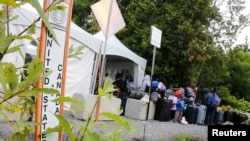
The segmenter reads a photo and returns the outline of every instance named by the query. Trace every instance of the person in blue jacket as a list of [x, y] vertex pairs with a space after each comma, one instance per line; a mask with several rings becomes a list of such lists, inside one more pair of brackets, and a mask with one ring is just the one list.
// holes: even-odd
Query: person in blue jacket
[[182, 95], [181, 94], [178, 98], [176, 105], [175, 118], [174, 116], [173, 122], [179, 122], [180, 123], [181, 122], [183, 113], [185, 109], [185, 102], [183, 98], [185, 97]]

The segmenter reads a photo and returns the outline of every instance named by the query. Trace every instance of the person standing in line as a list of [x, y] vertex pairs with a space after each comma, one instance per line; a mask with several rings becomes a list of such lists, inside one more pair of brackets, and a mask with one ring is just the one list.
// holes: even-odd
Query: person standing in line
[[[215, 97], [216, 95], [217, 97], [216, 90], [217, 92], [216, 88], [212, 88], [210, 92], [207, 94], [205, 98], [207, 107], [207, 113], [206, 115], [207, 125], [211, 125], [215, 123], [213, 123], [214, 121], [214, 119], [216, 108], [219, 102], [218, 101], [215, 101]], [[216, 104], [215, 102], [216, 102], [218, 103]]]
[[175, 95], [175, 92], [171, 90], [173, 92], [168, 96], [168, 100], [172, 100], [171, 114], [171, 119], [174, 119], [176, 110], [176, 104], [178, 99]]
[[182, 123], [181, 120], [182, 122], [183, 113], [185, 109], [185, 102], [183, 98], [184, 98], [183, 95], [180, 95], [180, 96], [177, 101], [176, 105], [175, 118], [174, 116], [173, 122], [177, 122]]
[[149, 92], [149, 88], [151, 85], [151, 79], [149, 74], [146, 74], [143, 79], [141, 86], [139, 87], [139, 91], [145, 92]]
[[160, 78], [159, 81], [157, 89], [157, 92], [161, 95], [161, 99], [162, 98], [166, 97], [165, 93], [167, 89], [167, 86], [165, 85], [167, 85], [164, 79], [165, 78]]

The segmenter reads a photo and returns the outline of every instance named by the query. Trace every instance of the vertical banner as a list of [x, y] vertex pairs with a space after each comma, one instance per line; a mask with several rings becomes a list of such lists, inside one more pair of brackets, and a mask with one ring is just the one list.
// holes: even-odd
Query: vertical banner
[[67, 63], [68, 51], [68, 46], [72, 13], [73, 0], [65, 0], [57, 5], [59, 10], [55, 10], [47, 12], [46, 10], [49, 6], [55, 2], [54, 0], [44, 0], [43, 8], [50, 23], [53, 29], [58, 40], [58, 45], [52, 36], [47, 29], [44, 23], [42, 23], [41, 30], [40, 43], [39, 54], [39, 58], [43, 60], [44, 64], [44, 68], [45, 72], [53, 72], [48, 76], [38, 82], [38, 88], [51, 88], [56, 89], [61, 93], [57, 94], [52, 94], [54, 95], [49, 94], [41, 93], [39, 98], [37, 99], [36, 104], [36, 122], [41, 124], [36, 126], [35, 137], [35, 141], [62, 141], [62, 133], [57, 133], [47, 134], [45, 133], [46, 129], [55, 127], [55, 126], [59, 125], [59, 121], [57, 119], [54, 114], [59, 114], [64, 115], [63, 107], [64, 107], [63, 103], [56, 102], [52, 102], [54, 99], [64, 95], [65, 90], [66, 74]]

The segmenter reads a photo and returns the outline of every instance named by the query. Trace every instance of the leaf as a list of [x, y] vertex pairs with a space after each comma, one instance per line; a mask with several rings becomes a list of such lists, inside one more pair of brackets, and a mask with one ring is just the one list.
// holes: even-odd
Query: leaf
[[40, 92], [42, 92], [48, 94], [57, 94], [61, 93], [57, 90], [52, 88], [34, 88], [33, 90]]
[[75, 137], [73, 132], [71, 130], [71, 125], [67, 120], [67, 119], [60, 115], [54, 114], [59, 121], [59, 125], [53, 128], [48, 128], [46, 131], [46, 133], [49, 133], [47, 134], [55, 132], [64, 131], [68, 136], [71, 141], [75, 141]]
[[[28, 90], [30, 89], [26, 90], [18, 94], [18, 96], [19, 96], [23, 97], [21, 96], [29, 97], [33, 96], [38, 97], [39, 95], [39, 93], [40, 91], [32, 89], [33, 90]], [[29, 86], [30, 86], [30, 85], [29, 84]]]
[[132, 131], [131, 127], [130, 126], [129, 120], [126, 119], [121, 117], [120, 115], [119, 117], [119, 115], [108, 112], [103, 112], [99, 114], [113, 120], [120, 125], [125, 129], [128, 131]]
[[113, 81], [109, 76], [105, 78], [104, 83], [103, 90], [105, 95], [106, 94], [113, 93], [116, 89], [115, 90], [113, 83]]
[[83, 54], [83, 50], [85, 46], [78, 46], [75, 52], [74, 51], [73, 45], [72, 44], [69, 48], [68, 54], [68, 58], [75, 58], [79, 60], [82, 58], [79, 56]]
[[27, 81], [32, 81], [37, 80], [42, 77], [41, 76], [41, 75], [43, 71], [43, 62], [38, 58], [34, 58], [30, 64], [28, 65], [27, 72], [28, 76], [27, 74]]
[[[4, 92], [7, 90], [6, 83], [6, 79], [5, 81], [4, 77], [0, 77], [0, 83], [2, 87]], [[4, 66], [2, 62], [0, 62], [0, 76], [4, 76]]]
[[84, 136], [86, 141], [101, 141], [100, 138], [100, 137], [97, 133], [88, 131], [84, 134], [86, 135]]
[[55, 34], [53, 29], [49, 21], [48, 20], [48, 19], [44, 13], [44, 12], [39, 2], [37, 1], [39, 0], [29, 0], [29, 2], [37, 11], [41, 17], [44, 23], [48, 29], [51, 34], [52, 34], [53, 38], [58, 45], [59, 43], [56, 37], [56, 34]]
[[83, 104], [82, 102], [77, 100], [70, 97], [59, 97], [55, 99], [54, 98], [53, 102], [68, 102], [72, 103], [77, 104], [80, 106], [84, 106], [84, 102]]
[[105, 91], [100, 87], [98, 87], [98, 95], [100, 96], [104, 96], [105, 95]]
[[0, 0], [0, 4], [2, 4], [14, 7], [18, 7], [17, 3], [16, 5], [16, 0]]
[[4, 73], [3, 77], [4, 76], [9, 87], [9, 89], [14, 90], [16, 87], [18, 83], [18, 79], [17, 70], [15, 66], [13, 65], [15, 64], [10, 63], [6, 64], [6, 65], [4, 69]]
[[20, 47], [24, 46], [22, 45], [18, 45], [16, 46], [11, 47], [7, 50], [6, 54], [15, 52], [20, 51]]

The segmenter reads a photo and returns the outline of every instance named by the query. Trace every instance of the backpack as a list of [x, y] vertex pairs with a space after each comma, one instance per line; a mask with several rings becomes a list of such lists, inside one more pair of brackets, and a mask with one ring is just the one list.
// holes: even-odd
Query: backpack
[[208, 106], [211, 107], [219, 106], [220, 104], [221, 99], [220, 98], [217, 94], [213, 93], [212, 95], [208, 100]]
[[185, 89], [185, 97], [189, 98], [193, 96], [193, 92], [191, 88], [187, 87]]
[[152, 81], [151, 87], [154, 89], [158, 88], [158, 86], [159, 82], [155, 80], [156, 81]]
[[182, 89], [179, 89], [175, 91], [175, 95], [177, 98], [180, 97], [181, 93], [182, 93], [181, 90]]
[[161, 87], [159, 89], [160, 91], [165, 93], [166, 91], [166, 87], [164, 83], [160, 82], [161, 83]]

